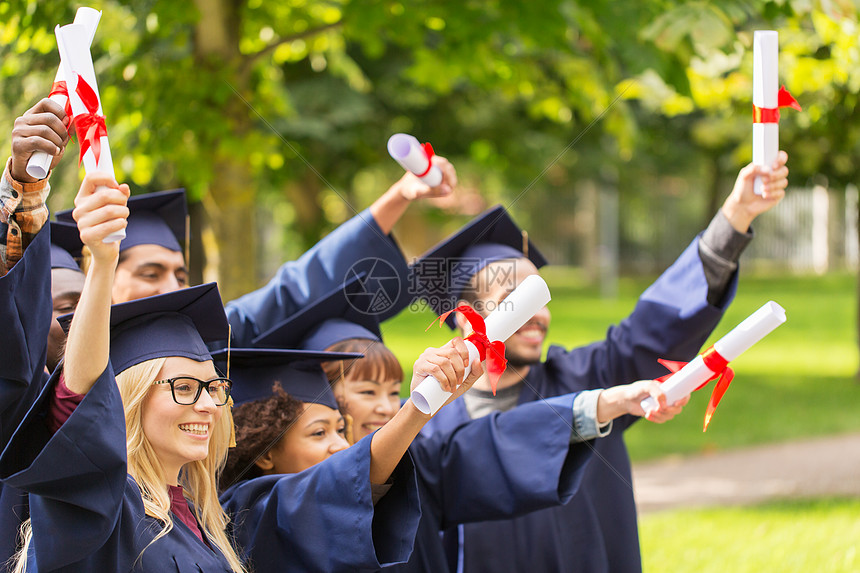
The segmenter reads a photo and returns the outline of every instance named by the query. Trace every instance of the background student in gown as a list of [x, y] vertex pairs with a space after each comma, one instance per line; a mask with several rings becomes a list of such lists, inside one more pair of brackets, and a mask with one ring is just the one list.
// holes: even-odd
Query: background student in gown
[[[44, 183], [32, 181], [26, 175], [26, 163], [34, 151], [45, 151], [53, 157], [52, 168], [61, 160], [68, 138], [68, 119], [58, 105], [46, 98], [16, 120], [12, 133], [12, 156], [6, 163], [0, 183], [0, 290], [3, 294], [0, 299], [0, 348], [4, 349], [0, 365], [0, 451], [5, 446], [47, 379], [45, 371], [45, 359], [52, 316], [52, 247], [47, 223], [49, 214], [45, 202], [47, 192]], [[18, 530], [22, 522], [28, 517], [26, 493], [0, 483], [0, 563], [4, 563], [14, 554]]]
[[[654, 378], [667, 373], [656, 359], [690, 360], [700, 349], [733, 298], [737, 284], [738, 257], [753, 237], [751, 221], [780, 202], [787, 184], [787, 155], [783, 151], [770, 170], [750, 165], [740, 171], [732, 191], [706, 230], [692, 241], [673, 265], [642, 294], [633, 312], [617, 326], [610, 326], [605, 339], [573, 350], [551, 345], [544, 361], [541, 356], [550, 320], [549, 309], [544, 309], [505, 342], [508, 369], [501, 378], [497, 395], [493, 397], [484, 378], [462, 400], [433, 419], [424, 432], [451, 432], [469, 420], [492, 412], [566, 393], [591, 389], [607, 389], [639, 379]], [[462, 525], [445, 533], [453, 566], [468, 573], [479, 571], [588, 571], [635, 572], [641, 570], [636, 512], [631, 483], [630, 462], [622, 434], [638, 417], [627, 416], [617, 419], [609, 436], [595, 442], [596, 461], [589, 466], [579, 492], [564, 506], [541, 510], [515, 519]], [[459, 304], [469, 304], [485, 315], [526, 277], [537, 272], [546, 261], [531, 242], [524, 257], [522, 232], [502, 209], [496, 207], [424, 255], [413, 267], [427, 299], [439, 303], [434, 309], [441, 313]], [[757, 175], [765, 181], [765, 195], [755, 196], [751, 187]], [[456, 315], [459, 328], [468, 326]]]

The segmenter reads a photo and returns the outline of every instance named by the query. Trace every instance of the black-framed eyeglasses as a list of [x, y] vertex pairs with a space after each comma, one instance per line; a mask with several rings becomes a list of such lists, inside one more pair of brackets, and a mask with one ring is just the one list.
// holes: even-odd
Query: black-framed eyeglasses
[[224, 406], [228, 401], [233, 382], [227, 378], [221, 377], [203, 381], [189, 376], [172, 378], [154, 382], [152, 384], [170, 384], [173, 398], [176, 403], [182, 405], [192, 405], [196, 403], [202, 392], [205, 387], [216, 406]]

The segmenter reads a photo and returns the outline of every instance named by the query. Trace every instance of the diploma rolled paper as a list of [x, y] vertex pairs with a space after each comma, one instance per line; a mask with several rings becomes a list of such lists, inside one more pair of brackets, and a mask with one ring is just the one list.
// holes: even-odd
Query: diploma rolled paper
[[432, 164], [431, 158], [433, 154], [432, 149], [428, 144], [421, 145], [416, 138], [407, 134], [399, 133], [391, 136], [387, 145], [389, 153], [402, 167], [419, 177], [423, 182], [431, 187], [436, 187], [442, 183], [442, 173], [440, 169]]
[[[530, 275], [493, 310], [485, 321], [487, 338], [491, 341], [505, 341], [527, 322], [550, 301], [551, 297], [549, 289], [544, 280], [538, 275]], [[411, 395], [412, 401], [421, 413], [434, 415], [450, 397], [451, 393], [443, 391], [438, 381], [433, 376], [427, 376], [415, 389]], [[466, 345], [469, 351], [469, 363], [466, 368], [464, 379], [469, 375], [472, 363], [480, 354], [478, 348], [470, 341], [466, 339]]]
[[[754, 40], [753, 106], [760, 109], [776, 109], [778, 96], [778, 31], [754, 31]], [[770, 166], [776, 160], [779, 148], [779, 126], [777, 122], [753, 122], [753, 164], [761, 166]], [[754, 193], [762, 196], [762, 180], [757, 177], [754, 183]]]
[[[784, 87], [778, 88], [778, 33], [774, 31], [754, 31], [753, 111], [753, 164], [765, 167], [771, 167], [777, 157], [779, 149], [779, 107], [790, 107], [802, 112], [801, 106]], [[763, 195], [761, 178], [757, 177], [754, 182], [754, 194]]]
[[[712, 349], [727, 363], [732, 361], [786, 321], [785, 311], [777, 302], [769, 301], [714, 344]], [[708, 367], [702, 354], [669, 377], [661, 386], [670, 405], [688, 395], [714, 377], [717, 373]], [[641, 405], [646, 414], [658, 408], [658, 403], [650, 397], [642, 401]]]
[[[43, 179], [48, 176], [53, 157], [47, 153], [39, 151], [34, 153], [30, 158], [26, 169], [28, 175], [37, 179]], [[101, 17], [101, 11], [86, 7], [79, 7], [76, 13], [74, 24], [83, 25], [87, 30], [89, 38], [89, 45], [91, 45]], [[57, 103], [63, 108], [67, 108], [68, 98], [67, 93], [57, 93], [52, 89], [51, 100]], [[55, 76], [54, 87], [65, 83], [65, 77], [64, 68], [61, 61]]]
[[[90, 50], [90, 39], [86, 28], [79, 24], [70, 24], [62, 27], [57, 26], [55, 30], [71, 106], [81, 149], [81, 160], [87, 173], [99, 171], [115, 176], [100, 98]], [[120, 241], [126, 237], [124, 229], [110, 235], [104, 239], [105, 244]]]

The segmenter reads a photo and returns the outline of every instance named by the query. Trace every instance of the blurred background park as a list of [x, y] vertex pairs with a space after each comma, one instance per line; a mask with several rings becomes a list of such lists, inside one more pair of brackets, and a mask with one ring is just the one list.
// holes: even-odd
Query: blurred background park
[[[700, 429], [707, 396], [698, 396], [670, 426], [636, 424], [626, 438], [634, 461], [713, 452], [822, 435], [860, 432], [857, 335], [858, 181], [860, 150], [858, 3], [853, 0], [696, 1], [660, 0], [296, 0], [92, 1], [87, 5], [104, 11], [92, 49], [118, 178], [138, 193], [181, 187], [188, 189], [192, 216], [191, 268], [194, 283], [217, 279], [227, 300], [262, 285], [282, 261], [297, 257], [323, 235], [368, 205], [403, 173], [384, 148], [390, 134], [406, 131], [431, 144], [457, 166], [461, 186], [454, 197], [413, 206], [394, 231], [407, 256], [417, 255], [487, 207], [502, 202], [554, 265], [545, 272], [553, 292], [551, 342], [573, 347], [600, 338], [632, 309], [637, 296], [710, 220], [751, 155], [752, 35], [757, 28], [780, 32], [780, 77], [805, 110], [781, 114], [780, 144], [789, 153], [790, 187], [786, 201], [756, 222], [757, 239], [743, 256], [739, 295], [715, 333], [714, 340], [769, 299], [786, 307], [789, 321], [737, 362], [737, 377], [706, 434]], [[643, 560], [647, 571], [859, 571], [860, 501], [843, 498], [777, 501], [763, 506], [672, 511], [642, 517]], [[48, 93], [58, 62], [53, 26], [73, 21], [78, 2], [9, 0], [0, 3], [0, 124], [0, 141], [7, 152], [13, 120]], [[425, 333], [431, 314], [408, 310], [384, 326], [388, 342], [408, 366], [421, 349], [448, 338], [441, 329]], [[81, 177], [75, 144], [52, 176], [51, 210], [70, 207]]]

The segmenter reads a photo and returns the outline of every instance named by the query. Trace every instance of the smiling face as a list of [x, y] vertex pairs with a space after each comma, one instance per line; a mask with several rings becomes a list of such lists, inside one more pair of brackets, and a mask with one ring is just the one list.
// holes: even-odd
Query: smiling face
[[325, 350], [333, 352], [363, 353], [363, 358], [323, 363], [323, 368], [332, 386], [332, 390], [342, 411], [350, 416], [353, 422], [353, 443], [372, 433], [390, 420], [400, 408], [400, 390], [403, 377], [403, 369], [393, 352], [380, 341], [356, 338], [351, 338], [336, 343]]
[[357, 379], [347, 375], [346, 381], [339, 380], [332, 387], [335, 396], [344, 409], [353, 419], [353, 440], [357, 441], [366, 436], [371, 434], [391, 420], [400, 407], [400, 395], [401, 379], [379, 380], [361, 378]]
[[162, 246], [151, 244], [140, 244], [122, 251], [116, 270], [112, 291], [112, 300], [114, 304], [175, 291], [186, 287], [188, 282], [188, 273], [182, 252], [173, 251]]
[[[203, 391], [194, 405], [179, 405], [173, 399], [170, 384], [157, 384], [151, 386], [142, 406], [141, 421], [143, 431], [165, 470], [169, 480], [176, 480], [182, 466], [189, 462], [205, 459], [209, 452], [209, 442], [215, 426], [223, 413], [223, 406], [217, 406], [208, 392]], [[188, 376], [206, 381], [218, 376], [212, 361], [198, 362], [187, 358], [177, 357], [168, 357], [156, 380], [161, 380], [182, 376]]]
[[345, 429], [345, 422], [339, 411], [324, 405], [313, 403], [305, 403], [303, 411], [274, 447], [265, 454], [261, 466], [266, 474], [281, 474], [298, 473], [323, 461], [335, 453], [349, 447], [344, 435]]
[[[539, 274], [534, 264], [526, 258], [498, 261], [490, 264], [474, 276], [471, 282], [469, 296], [464, 297], [466, 301], [485, 317], [493, 310], [524, 280], [529, 276]], [[512, 366], [524, 366], [538, 362], [541, 357], [543, 343], [546, 337], [551, 318], [548, 308], [544, 306], [540, 311], [510, 337], [505, 342], [507, 359]], [[458, 324], [461, 328], [469, 326], [461, 315], [457, 315]]]
[[51, 291], [53, 303], [52, 320], [48, 336], [47, 367], [52, 372], [62, 358], [66, 338], [66, 334], [56, 320], [58, 316], [69, 313], [74, 312], [84, 285], [85, 275], [81, 272], [66, 268], [56, 268], [51, 270]]

